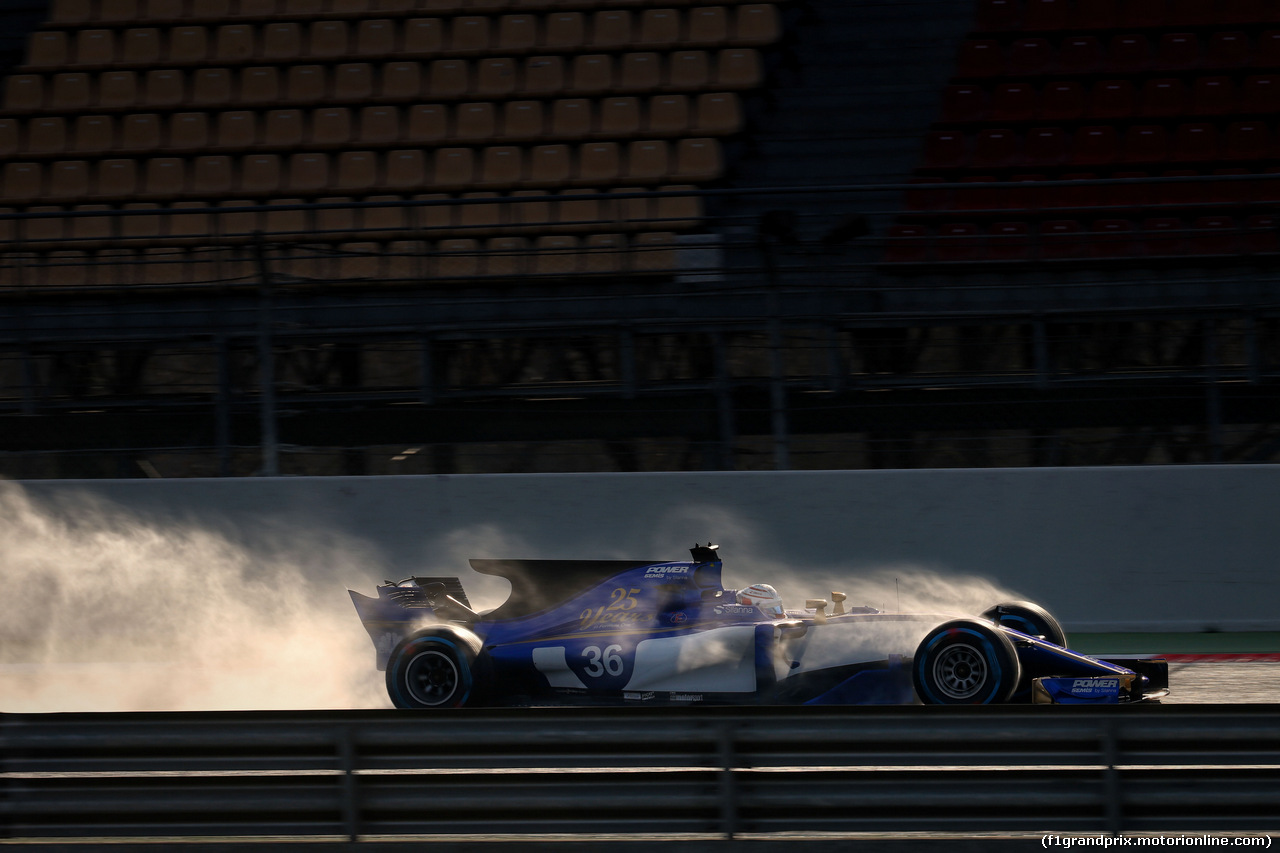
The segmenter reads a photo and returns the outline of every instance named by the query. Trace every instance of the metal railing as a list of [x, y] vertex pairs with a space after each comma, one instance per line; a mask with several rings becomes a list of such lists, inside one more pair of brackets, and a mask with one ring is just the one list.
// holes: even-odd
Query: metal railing
[[892, 708], [524, 710], [443, 713], [374, 712], [6, 715], [0, 718], [0, 817], [7, 838], [330, 836], [357, 841], [399, 836], [484, 837], [561, 834], [616, 837], [681, 834], [725, 838], [789, 832], [881, 833], [1236, 832], [1280, 829], [1280, 709], [1272, 707], [987, 708], [959, 709], [914, 706]]

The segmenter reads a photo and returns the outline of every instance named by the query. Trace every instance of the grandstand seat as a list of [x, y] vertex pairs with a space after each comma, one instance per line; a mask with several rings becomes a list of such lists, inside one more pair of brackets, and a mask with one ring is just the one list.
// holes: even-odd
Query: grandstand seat
[[972, 152], [970, 156], [970, 165], [981, 168], [1003, 167], [1013, 165], [1019, 154], [1018, 137], [1013, 131], [1005, 128], [982, 130], [976, 135]]
[[954, 194], [954, 185], [940, 177], [932, 176], [914, 176], [909, 180], [912, 185], [931, 185], [937, 189], [909, 189], [904, 192], [904, 203], [907, 210], [920, 212], [943, 211], [951, 209], [951, 201]]
[[972, 84], [951, 84], [944, 89], [942, 105], [942, 121], [950, 123], [967, 123], [981, 121], [986, 115], [988, 96], [982, 86]]
[[368, 63], [349, 63], [338, 65], [334, 70], [333, 99], [340, 102], [365, 102], [372, 98], [375, 92], [375, 84], [373, 66]]
[[960, 167], [967, 161], [967, 146], [964, 134], [953, 131], [931, 131], [926, 138], [923, 164], [926, 169], [947, 169]]
[[[634, 39], [629, 46], [655, 50], [669, 49], [680, 43], [682, 32], [682, 15], [674, 9], [666, 8], [649, 8], [643, 10], [640, 15]], [[700, 12], [704, 9], [717, 10], [703, 13], [711, 16], [724, 15], [724, 7], [705, 7], [691, 12]]]
[[257, 114], [251, 111], [238, 110], [222, 112], [218, 116], [216, 136], [214, 147], [220, 150], [233, 150], [250, 148], [257, 143]]
[[396, 50], [398, 32], [396, 22], [388, 19], [367, 19], [359, 21], [356, 29], [354, 54], [359, 57], [382, 58], [393, 54]]
[[502, 105], [503, 113], [501, 135], [503, 139], [510, 142], [521, 141], [532, 141], [541, 138], [544, 132], [544, 121], [543, 106], [541, 102], [528, 100], [508, 101]]
[[1115, 128], [1108, 125], [1083, 126], [1074, 133], [1071, 149], [1071, 162], [1078, 164], [1096, 165], [1110, 163], [1117, 159], [1119, 147]]
[[92, 75], [84, 73], [75, 72], [54, 74], [49, 105], [56, 110], [72, 112], [87, 109], [91, 104]]
[[631, 13], [626, 10], [601, 9], [593, 13], [591, 20], [591, 27], [586, 47], [596, 50], [624, 50], [632, 42], [632, 28]]
[[225, 68], [201, 68], [194, 71], [192, 77], [192, 90], [188, 101], [189, 105], [203, 108], [224, 106], [232, 101], [234, 79], [230, 70]]
[[110, 65], [115, 61], [116, 52], [115, 35], [110, 29], [83, 29], [76, 32], [74, 61], [68, 64], [78, 67], [102, 67]]
[[529, 187], [551, 187], [563, 185], [568, 182], [573, 174], [573, 160], [569, 147], [563, 144], [545, 144], [531, 147], [528, 157], [528, 174], [522, 185]]
[[560, 56], [534, 56], [526, 59], [523, 66], [521, 79], [518, 91], [524, 95], [533, 97], [540, 96], [555, 96], [564, 91], [566, 84], [564, 61]]
[[1269, 158], [1273, 152], [1274, 141], [1268, 123], [1260, 121], [1233, 122], [1226, 130], [1222, 155], [1227, 160], [1263, 160]]
[[1239, 249], [1239, 236], [1237, 224], [1233, 218], [1228, 216], [1204, 216], [1195, 218], [1192, 224], [1190, 239], [1186, 242], [1190, 253], [1205, 255], [1227, 255], [1236, 253]]
[[1255, 75], [1245, 79], [1241, 88], [1239, 107], [1242, 112], [1266, 114], [1280, 110], [1280, 76], [1274, 75]]
[[1038, 94], [1035, 88], [1027, 83], [1007, 83], [998, 85], [994, 91], [989, 110], [989, 119], [996, 121], [1028, 121], [1036, 114]]
[[[728, 89], [746, 89], [758, 87], [763, 80], [763, 69], [759, 51], [752, 48], [731, 48], [716, 52], [715, 75], [715, 82], [718, 87]], [[674, 88], [684, 88], [693, 86], [696, 78], [685, 64], [689, 59], [696, 60], [701, 52], [695, 51], [693, 57], [686, 58], [682, 53], [671, 54], [671, 62], [673, 67], [679, 64], [682, 73], [678, 78], [673, 71], [670, 76], [670, 85]]]
[[[28, 242], [54, 242], [63, 240], [65, 236], [65, 228], [66, 218], [58, 216], [46, 216], [21, 220], [19, 226], [20, 240]], [[65, 209], [60, 206], [54, 205], [38, 205], [27, 208], [27, 212], [38, 214], [51, 214], [60, 213]]]
[[1084, 75], [1096, 72], [1103, 66], [1103, 50], [1097, 37], [1088, 35], [1066, 37], [1061, 41], [1057, 54], [1057, 69], [1059, 73], [1071, 75]]
[[173, 113], [168, 119], [167, 148], [176, 151], [193, 151], [207, 148], [209, 144], [208, 116], [202, 112]]
[[623, 55], [618, 63], [615, 87], [621, 92], [648, 92], [656, 90], [661, 86], [663, 77], [663, 62], [660, 54], [653, 52], [631, 52]]
[[266, 112], [264, 124], [263, 146], [274, 148], [293, 148], [301, 144], [306, 137], [304, 113], [297, 109], [277, 109]]
[[635, 97], [610, 97], [599, 102], [597, 120], [587, 129], [590, 134], [611, 138], [626, 138], [638, 134], [641, 124], [639, 99]]
[[1047, 259], [1068, 259], [1079, 258], [1085, 255], [1086, 241], [1078, 220], [1048, 220], [1041, 223], [1039, 229], [1039, 241], [1041, 257]]
[[1182, 26], [1201, 27], [1219, 23], [1220, 3], [1206, 3], [1201, 0], [1169, 0], [1167, 23], [1173, 26]]
[[42, 155], [54, 155], [63, 153], [67, 148], [67, 137], [65, 121], [62, 117], [37, 117], [29, 120], [26, 124], [26, 139], [25, 152], [29, 154]]
[[126, 23], [134, 21], [139, 17], [139, 7], [138, 0], [100, 0], [98, 11], [97, 20], [106, 23]]
[[1138, 115], [1145, 117], [1155, 117], [1178, 116], [1187, 111], [1187, 101], [1185, 89], [1181, 80], [1174, 78], [1154, 78], [1146, 81], [1144, 85]]
[[201, 63], [207, 60], [210, 48], [208, 31], [202, 26], [182, 26], [173, 28], [168, 31], [167, 46], [167, 62], [180, 65]]
[[[702, 201], [697, 195], [669, 196], [652, 199], [653, 226], [662, 230], [686, 230], [696, 227], [703, 216]], [[693, 191], [697, 189], [694, 185], [670, 185], [658, 187], [659, 191], [668, 192]], [[606, 211], [606, 218], [616, 219], [617, 213], [608, 213], [614, 209], [611, 204]]]
[[1030, 225], [1025, 221], [1001, 221], [992, 224], [989, 231], [985, 254], [985, 259], [999, 261], [1016, 261], [1027, 260], [1031, 254]]
[[1280, 30], [1268, 30], [1259, 35], [1255, 44], [1252, 64], [1256, 67], [1273, 69], [1280, 65]]
[[[1213, 175], [1223, 177], [1223, 180], [1210, 182], [1204, 186], [1204, 197], [1206, 201], [1227, 204], [1243, 204], [1253, 201], [1252, 182], [1253, 175], [1246, 169], [1240, 168], [1222, 168], [1213, 170]], [[1238, 180], [1233, 178], [1248, 176], [1251, 180]]]
[[[999, 182], [997, 177], [986, 175], [964, 177], [954, 193], [954, 209], [959, 210], [1000, 210], [1008, 207], [1008, 184]], [[964, 185], [973, 183], [993, 184], [996, 186], [984, 187], [968, 187]]]
[[623, 234], [593, 234], [583, 240], [580, 262], [582, 272], [589, 274], [611, 274], [620, 272], [625, 268], [624, 260], [627, 249], [627, 241]]
[[1147, 162], [1157, 162], [1165, 160], [1168, 154], [1168, 144], [1167, 135], [1164, 128], [1158, 125], [1133, 125], [1126, 130], [1120, 156], [1121, 161], [1130, 163]]
[[1168, 159], [1183, 162], [1197, 161], [1204, 162], [1218, 160], [1220, 155], [1220, 144], [1219, 135], [1214, 125], [1206, 123], [1186, 123], [1178, 126], [1169, 149]]
[[1132, 82], [1126, 79], [1097, 81], [1091, 89], [1088, 113], [1089, 117], [1110, 119], [1127, 118], [1134, 114], [1136, 100]]
[[[393, 144], [401, 139], [400, 111], [396, 107], [382, 106], [366, 106], [360, 110], [358, 140], [363, 145]], [[440, 116], [444, 116], [444, 108], [435, 104]], [[443, 130], [445, 121], [442, 117], [441, 129]], [[444, 139], [443, 131], [439, 138]]]
[[259, 55], [263, 60], [274, 62], [287, 62], [299, 59], [303, 55], [301, 29], [297, 22], [275, 22], [266, 24], [260, 28], [261, 44]]
[[703, 138], [687, 138], [679, 141], [676, 146], [674, 161], [675, 166], [670, 178], [682, 182], [697, 183], [718, 179], [724, 170], [720, 145], [715, 139]]
[[339, 245], [335, 273], [339, 279], [356, 281], [378, 279], [383, 277], [384, 258], [379, 244], [372, 242], [346, 242]]
[[[577, 147], [575, 159], [575, 167], [569, 183], [579, 186], [593, 186], [613, 183], [624, 173], [618, 144], [613, 142], [592, 142]], [[665, 143], [658, 142], [650, 144], [665, 149]], [[629, 156], [627, 168], [635, 167]], [[642, 160], [637, 156], [637, 163]], [[634, 146], [642, 143], [631, 143]]]
[[[668, 55], [666, 82], [663, 88], [674, 91], [688, 91], [704, 89], [710, 85], [712, 76], [709, 54], [701, 49], [691, 51], [678, 51]], [[747, 61], [753, 54], [727, 51], [722, 51], [717, 57], [717, 82], [721, 82], [722, 75], [725, 88], [734, 88], [740, 86], [734, 81], [759, 72], [747, 67]], [[721, 55], [733, 53], [743, 62], [730, 66], [727, 61], [724, 65], [719, 64]]]
[[159, 116], [154, 113], [135, 113], [120, 119], [120, 149], [136, 154], [141, 154], [158, 149], [164, 142], [164, 129]]
[[287, 70], [284, 101], [301, 104], [315, 104], [324, 101], [328, 97], [327, 76], [327, 68], [319, 65], [293, 65]]
[[247, 24], [225, 24], [218, 27], [214, 41], [213, 60], [220, 63], [238, 63], [248, 61], [258, 56], [258, 52], [255, 27]]
[[392, 279], [420, 281], [426, 277], [428, 255], [425, 242], [416, 240], [409, 241], [397, 240], [387, 244], [383, 254], [383, 259], [387, 276]]
[[1238, 101], [1236, 87], [1232, 78], [1223, 76], [1203, 77], [1194, 80], [1190, 111], [1193, 115], [1232, 115], [1238, 110]]
[[241, 69], [239, 77], [239, 101], [247, 106], [271, 106], [279, 102], [281, 93], [278, 70], [274, 67], [255, 66]]
[[329, 146], [340, 146], [351, 141], [353, 137], [353, 129], [350, 109], [343, 107], [323, 108], [311, 111], [308, 138], [311, 144]]
[[777, 6], [773, 4], [745, 4], [737, 7], [734, 13], [733, 28], [730, 42], [735, 45], [762, 46], [776, 42], [781, 35], [782, 25]]
[[471, 148], [440, 148], [434, 154], [431, 186], [442, 189], [471, 187], [475, 182], [476, 175], [475, 154]]
[[458, 105], [454, 111], [454, 124], [452, 139], [457, 142], [468, 143], [485, 143], [493, 140], [497, 134], [496, 116], [493, 103], [470, 103]]
[[46, 71], [65, 68], [71, 62], [71, 52], [66, 32], [58, 30], [33, 32], [28, 36], [25, 68], [35, 71]]
[[428, 185], [427, 168], [424, 153], [420, 150], [402, 150], [391, 150], [384, 155], [383, 188], [395, 191], [410, 191], [423, 188]]
[[[630, 182], [647, 184], [660, 182], [666, 179], [678, 165], [673, 167], [671, 149], [665, 141], [637, 140], [629, 143], [626, 152], [626, 162], [620, 171], [615, 171], [610, 175], [603, 172], [596, 183], [618, 177], [622, 177]], [[616, 154], [616, 148], [610, 149], [611, 153]]]
[[468, 278], [478, 276], [480, 254], [478, 241], [469, 238], [444, 239], [437, 243], [432, 265], [436, 276], [443, 278]]
[[1076, 0], [1075, 17], [1076, 25], [1084, 29], [1107, 30], [1115, 29], [1119, 24], [1119, 3], [1115, 0]]
[[[687, 13], [686, 32], [684, 39], [679, 39], [678, 24], [673, 34], [672, 44], [677, 40], [689, 46], [718, 47], [730, 41], [730, 24], [729, 15], [724, 6], [707, 6], [692, 9]], [[749, 20], [744, 22], [748, 28], [748, 32], [739, 39], [743, 29], [735, 25], [734, 42], [742, 44], [758, 44], [765, 43], [752, 38], [749, 29], [761, 22]], [[747, 7], [739, 7], [740, 11]]]
[[94, 16], [92, 0], [52, 0], [49, 13], [51, 21], [60, 24], [82, 24], [93, 20]]
[[224, 237], [243, 239], [262, 229], [260, 212], [243, 209], [253, 206], [256, 202], [246, 199], [236, 199], [219, 202], [218, 209], [227, 211], [216, 214], [215, 225], [218, 234]]
[[335, 59], [347, 56], [350, 48], [347, 22], [341, 21], [326, 20], [313, 22], [309, 25], [306, 55], [312, 58]]
[[1154, 60], [1151, 46], [1146, 36], [1139, 34], [1116, 34], [1109, 39], [1105, 61], [1107, 70], [1131, 74], [1141, 73], [1151, 69]]
[[981, 230], [977, 224], [972, 222], [952, 222], [939, 225], [935, 241], [935, 255], [938, 260], [944, 262], [966, 262], [980, 259], [984, 246], [984, 241], [981, 236]]
[[1251, 55], [1250, 40], [1245, 32], [1216, 32], [1210, 38], [1205, 51], [1204, 66], [1219, 69], [1239, 69], [1250, 65]]
[[191, 186], [192, 194], [207, 198], [221, 196], [231, 192], [234, 187], [234, 160], [228, 155], [206, 155], [195, 158], [192, 165]]
[[[116, 126], [112, 117], [99, 115], [83, 115], [76, 118], [72, 151], [82, 154], [100, 154], [110, 151], [117, 143], [115, 131]], [[157, 116], [144, 114], [127, 116], [121, 121], [122, 130], [119, 143], [122, 148], [129, 148], [131, 144], [139, 144], [142, 150], [150, 150], [160, 146], [160, 124]], [[150, 121], [149, 127], [144, 128], [145, 132], [130, 140], [124, 132], [128, 127], [132, 119], [140, 123]]]
[[[1157, 70], [1171, 72], [1192, 70], [1199, 67], [1202, 59], [1199, 39], [1195, 33], [1181, 33], [1167, 33], [1161, 36], [1158, 43], [1154, 66]], [[1129, 69], [1137, 71], [1145, 69]]]
[[1115, 258], [1133, 256], [1136, 252], [1133, 223], [1127, 219], [1099, 219], [1092, 223], [1087, 242], [1088, 255], [1097, 258]]
[[45, 168], [46, 194], [48, 198], [66, 201], [79, 199], [89, 195], [90, 173], [89, 162], [82, 160], [59, 160], [51, 163]]
[[390, 195], [374, 195], [365, 197], [364, 201], [370, 203], [384, 203], [386, 206], [371, 206], [362, 208], [358, 213], [358, 225], [362, 237], [370, 239], [393, 239], [402, 235], [408, 224], [407, 207], [394, 204], [403, 200], [398, 196]]
[[500, 17], [499, 21], [495, 47], [498, 52], [509, 54], [521, 54], [530, 52], [538, 46], [538, 19], [536, 15], [522, 14], [508, 14]]
[[931, 257], [930, 249], [931, 243], [927, 227], [920, 224], [896, 224], [890, 226], [886, 234], [884, 261], [888, 263], [923, 263], [929, 261]]
[[580, 258], [578, 248], [578, 239], [571, 235], [552, 234], [538, 237], [534, 242], [533, 272], [537, 275], [557, 275], [572, 274], [578, 272]]
[[558, 139], [582, 139], [590, 135], [593, 128], [591, 100], [582, 98], [555, 100], [551, 106], [551, 135]]
[[385, 101], [407, 101], [417, 99], [423, 91], [423, 73], [421, 64], [417, 62], [391, 62], [382, 65], [379, 75], [379, 85], [377, 99]]
[[239, 165], [238, 192], [255, 195], [269, 195], [278, 191], [281, 187], [280, 157], [274, 154], [249, 154], [240, 158]]
[[743, 117], [738, 96], [732, 93], [702, 93], [696, 99], [696, 118], [691, 129], [692, 134], [700, 136], [718, 136], [738, 133], [743, 127]]
[[346, 192], [364, 192], [374, 190], [378, 185], [379, 158], [374, 151], [342, 151], [338, 158], [332, 188]]
[[[22, 148], [22, 144], [19, 121], [12, 118], [0, 118], [0, 157], [8, 159], [17, 155]], [[0, 235], [0, 240], [5, 239]]]
[[[449, 111], [445, 106], [437, 104], [418, 104], [408, 109], [405, 140], [424, 144], [444, 142], [450, 138]], [[393, 129], [387, 119], [397, 114], [396, 108], [381, 108], [382, 112], [377, 114], [367, 112], [372, 108], [365, 108], [362, 112], [360, 140], [369, 144], [375, 144], [394, 141], [399, 136], [398, 121]]]
[[1039, 103], [1038, 117], [1045, 120], [1058, 121], [1078, 119], [1084, 115], [1087, 101], [1083, 87], [1078, 81], [1069, 80], [1065, 81], [1051, 81], [1044, 86]]
[[121, 37], [118, 63], [130, 66], [154, 66], [160, 62], [163, 52], [163, 46], [160, 29], [153, 27], [140, 27], [125, 30]]
[[327, 154], [310, 152], [300, 152], [290, 155], [288, 163], [287, 182], [287, 190], [293, 193], [304, 194], [312, 194], [320, 192], [329, 186], [329, 159]]
[[173, 210], [184, 210], [192, 212], [180, 214], [173, 213], [168, 216], [168, 236], [179, 238], [205, 238], [213, 234], [212, 223], [212, 218], [208, 204], [202, 201], [183, 201], [172, 204]]
[[1242, 250], [1249, 254], [1273, 253], [1280, 252], [1280, 217], [1273, 214], [1255, 214], [1247, 217], [1244, 222], [1241, 236]]
[[183, 158], [173, 157], [160, 157], [147, 159], [143, 177], [142, 194], [147, 196], [172, 198], [181, 195], [186, 187], [186, 162]]
[[1046, 206], [1062, 208], [1083, 208], [1097, 206], [1103, 196], [1103, 190], [1096, 184], [1083, 182], [1096, 180], [1097, 175], [1089, 172], [1073, 172], [1060, 175], [1060, 183], [1044, 194]]
[[437, 56], [444, 52], [445, 36], [440, 19], [436, 18], [415, 18], [403, 22], [401, 26], [402, 42], [402, 49], [405, 54], [411, 56]]
[[602, 54], [585, 54], [573, 57], [571, 78], [567, 88], [570, 93], [582, 95], [599, 95], [607, 92], [613, 87], [613, 62], [610, 56]]
[[470, 91], [470, 75], [467, 61], [460, 59], [438, 59], [431, 62], [429, 68], [429, 77], [427, 90], [432, 98], [455, 99], [465, 96]]
[[[453, 232], [456, 236], [477, 237], [486, 237], [498, 232], [504, 223], [504, 205], [497, 203], [462, 203], [453, 208], [456, 221]], [[471, 192], [461, 194], [460, 199], [467, 200], [499, 199], [503, 197], [499, 192]]]
[[1025, 145], [1020, 160], [1022, 164], [1039, 167], [1058, 165], [1066, 161], [1069, 150], [1069, 137], [1063, 129], [1058, 127], [1034, 127], [1027, 131]]
[[502, 58], [487, 58], [479, 61], [477, 65], [474, 93], [479, 98], [506, 99], [515, 93], [518, 83], [517, 65], [515, 59], [504, 57]]
[[1005, 64], [1003, 52], [1000, 42], [993, 39], [967, 39], [960, 46], [957, 61], [957, 76], [964, 78], [980, 78], [1001, 76], [1005, 70]]
[[1020, 29], [1022, 16], [1022, 4], [1017, 0], [978, 0], [976, 23], [976, 30], [980, 32], [1012, 32]]
[[15, 112], [27, 112], [41, 109], [44, 103], [45, 85], [43, 76], [38, 74], [11, 74], [5, 80], [5, 98], [4, 105], [7, 110]]
[[[461, 189], [473, 183], [480, 186], [508, 189], [513, 188], [521, 184], [525, 176], [525, 166], [522, 148], [516, 146], [488, 146], [482, 150], [478, 175], [473, 179], [467, 179], [465, 171], [455, 183], [443, 180], [441, 174], [437, 174], [437, 186], [451, 186]], [[452, 169], [456, 167], [455, 163], [449, 166], [449, 174], [453, 174]]]
[[1005, 54], [1005, 74], [1017, 77], [1042, 75], [1055, 69], [1055, 49], [1046, 38], [1025, 38], [1012, 41]]
[[1188, 237], [1183, 221], [1176, 217], [1151, 217], [1142, 222], [1143, 244], [1147, 254], [1155, 256], [1167, 256], [1184, 254], [1183, 246]]
[[1102, 188], [1102, 199], [1105, 204], [1116, 207], [1142, 207], [1153, 203], [1153, 194], [1149, 184], [1141, 183], [1126, 183], [1120, 182], [1133, 179], [1144, 179], [1149, 177], [1148, 173], [1143, 171], [1122, 171], [1114, 173], [1110, 176], [1117, 183], [1109, 183]]
[[553, 224], [552, 203], [546, 198], [545, 190], [522, 190], [509, 194], [511, 199], [535, 199], [508, 203], [508, 219], [515, 230], [525, 233], [543, 233]]

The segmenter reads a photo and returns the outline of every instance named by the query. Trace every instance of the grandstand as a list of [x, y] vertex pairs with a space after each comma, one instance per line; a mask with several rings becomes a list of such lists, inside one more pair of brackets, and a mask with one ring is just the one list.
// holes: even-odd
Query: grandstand
[[6, 6], [0, 188], [0, 475], [15, 477], [185, 476], [1265, 462], [1280, 454], [1276, 307], [1271, 295], [1280, 181], [1275, 115], [1280, 99], [1280, 4], [1267, 0], [781, 0], [772, 3], [633, 0], [55, 0]]

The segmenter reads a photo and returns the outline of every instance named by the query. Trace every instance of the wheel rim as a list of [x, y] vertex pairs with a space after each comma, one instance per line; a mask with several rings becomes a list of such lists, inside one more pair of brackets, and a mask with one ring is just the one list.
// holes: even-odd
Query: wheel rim
[[461, 679], [458, 666], [451, 656], [441, 651], [432, 649], [423, 651], [414, 656], [405, 669], [405, 682], [407, 690], [416, 701], [428, 706], [437, 706], [448, 703], [458, 691]]
[[949, 698], [958, 700], [971, 699], [979, 693], [988, 680], [989, 670], [986, 660], [979, 650], [967, 644], [959, 643], [947, 647], [936, 658], [933, 665], [934, 681], [940, 691]]

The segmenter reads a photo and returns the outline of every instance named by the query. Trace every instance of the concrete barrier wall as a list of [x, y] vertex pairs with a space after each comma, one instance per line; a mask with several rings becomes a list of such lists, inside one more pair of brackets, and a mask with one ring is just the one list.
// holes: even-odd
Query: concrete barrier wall
[[311, 578], [319, 586], [345, 585], [368, 591], [377, 580], [412, 574], [459, 574], [475, 599], [505, 594], [505, 582], [476, 575], [465, 568], [466, 557], [687, 559], [687, 547], [710, 540], [721, 544], [726, 585], [773, 581], [794, 607], [833, 588], [850, 587], [852, 600], [893, 608], [957, 596], [987, 604], [992, 596], [1016, 595], [1043, 603], [1071, 630], [1280, 630], [1280, 523], [1280, 467], [1187, 466], [1141, 468], [522, 475], [137, 481], [31, 481], [13, 485], [45, 512], [75, 517], [89, 500], [117, 508], [144, 526], [197, 525], [223, 534], [250, 549], [335, 548], [352, 555]]

